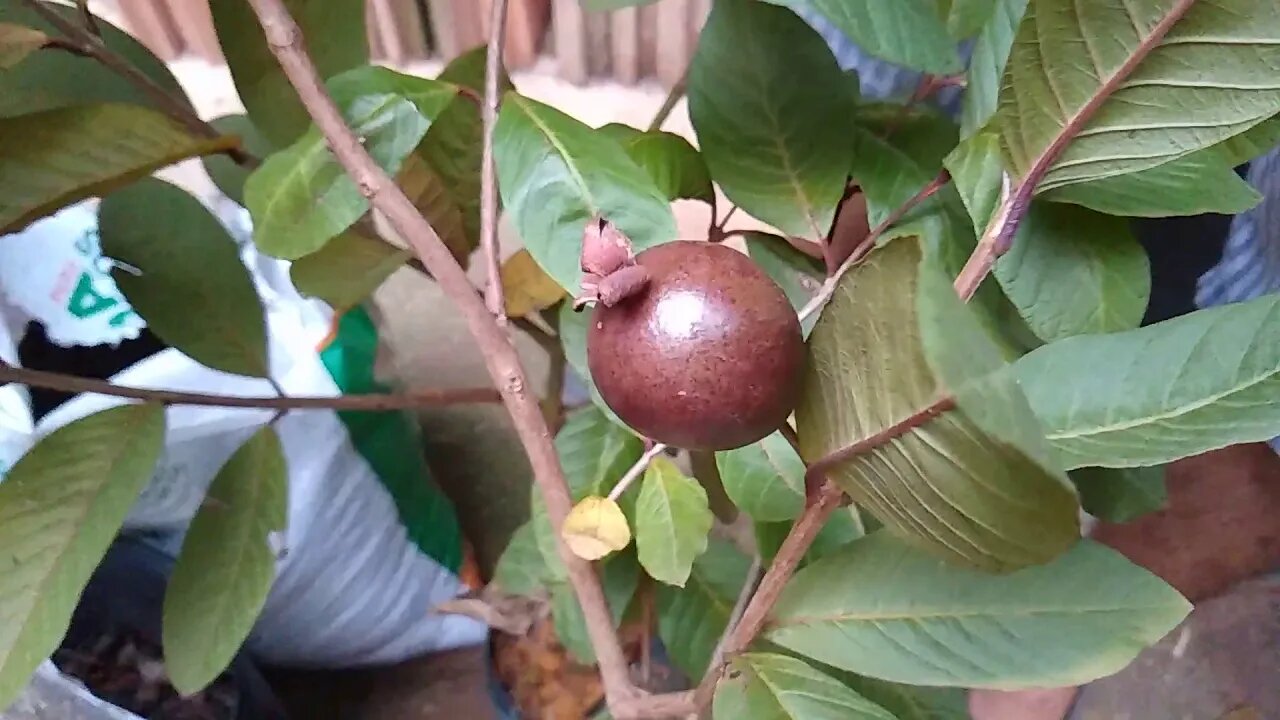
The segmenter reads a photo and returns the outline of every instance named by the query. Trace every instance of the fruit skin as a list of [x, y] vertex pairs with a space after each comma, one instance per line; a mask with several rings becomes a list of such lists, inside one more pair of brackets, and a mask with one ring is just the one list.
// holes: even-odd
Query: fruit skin
[[730, 248], [709, 242], [677, 241], [649, 248], [636, 256], [636, 261], [650, 272], [648, 288], [612, 307], [595, 306], [589, 327], [587, 341], [589, 370], [603, 400], [628, 425], [652, 440], [687, 449], [724, 450], [748, 445], [782, 426], [798, 398], [806, 354], [799, 321], [781, 289], [746, 256]]

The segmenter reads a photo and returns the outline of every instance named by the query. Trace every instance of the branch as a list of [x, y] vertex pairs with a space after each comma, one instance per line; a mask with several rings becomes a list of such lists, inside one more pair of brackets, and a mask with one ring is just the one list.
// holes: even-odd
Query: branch
[[685, 93], [687, 89], [688, 75], [687, 69], [680, 79], [673, 85], [647, 128], [648, 131], [656, 131], [660, 129]]
[[440, 405], [499, 402], [501, 398], [496, 390], [489, 388], [468, 388], [452, 390], [420, 390], [397, 394], [346, 395], [330, 397], [281, 396], [277, 397], [246, 397], [142, 388], [118, 385], [103, 380], [16, 367], [0, 364], [0, 383], [15, 383], [74, 394], [87, 393], [161, 403], [167, 405], [207, 406], [282, 410], [317, 409], [372, 411], [398, 410]]
[[709, 668], [717, 667], [723, 664], [726, 656], [725, 650], [730, 638], [740, 623], [748, 604], [755, 594], [760, 582], [763, 569], [760, 557], [757, 553], [752, 559], [742, 588], [729, 617], [723, 634], [717, 643], [712, 653]]
[[667, 444], [655, 443], [627, 471], [608, 494], [608, 499], [616, 501], [626, 490], [632, 482], [642, 475], [652, 460], [668, 448]]
[[480, 243], [488, 277], [486, 299], [489, 310], [502, 326], [506, 320], [497, 232], [497, 189], [493, 142], [499, 100], [498, 91], [507, 16], [507, 0], [493, 0], [485, 76], [484, 101], [482, 108], [483, 136], [480, 209]]
[[856, 456], [878, 447], [919, 427], [956, 407], [954, 397], [947, 395], [903, 420], [858, 441], [829, 453], [807, 466], [805, 475], [806, 485], [814, 484], [830, 469]]
[[[393, 180], [375, 163], [342, 118], [303, 46], [301, 31], [281, 0], [249, 0], [264, 30], [270, 48], [341, 165], [400, 236], [406, 239], [462, 314], [481, 349], [487, 369], [498, 388], [528, 457], [553, 526], [560, 527], [572, 506], [567, 483], [542, 412], [529, 391], [529, 384], [510, 337], [497, 323], [443, 242]], [[688, 698], [643, 698], [631, 682], [626, 661], [595, 568], [572, 553], [557, 532], [556, 545], [582, 610], [588, 634], [598, 658], [609, 707], [620, 720], [644, 717], [661, 717], [655, 711], [676, 714], [689, 708]]]
[[[78, 47], [81, 53], [94, 59], [123, 77], [135, 85], [169, 116], [197, 135], [208, 138], [217, 138], [223, 135], [201, 119], [189, 105], [158, 84], [127, 60], [106, 46], [103, 41], [89, 30], [66, 20], [57, 12], [38, 0], [20, 0], [23, 4], [64, 35]], [[253, 159], [242, 148], [236, 147], [224, 152], [239, 164], [249, 163]]]
[[847, 257], [837, 271], [826, 279], [818, 292], [798, 313], [802, 321], [819, 310], [830, 298], [843, 275], [865, 257], [874, 247], [877, 240], [892, 226], [923, 202], [935, 194], [950, 181], [950, 175], [946, 170], [942, 170], [937, 177], [892, 212], [885, 219], [869, 232], [865, 239]]
[[957, 276], [953, 287], [962, 300], [969, 301], [992, 268], [996, 260], [1008, 250], [1022, 218], [1029, 208], [1034, 183], [1025, 182], [1010, 196], [1010, 179], [1007, 173], [1002, 176], [1001, 199], [987, 227], [973, 252]]

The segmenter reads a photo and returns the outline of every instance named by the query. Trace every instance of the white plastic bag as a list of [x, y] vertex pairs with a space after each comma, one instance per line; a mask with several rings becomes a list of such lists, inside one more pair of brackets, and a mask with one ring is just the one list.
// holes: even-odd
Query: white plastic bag
[[[290, 471], [288, 526], [278, 544], [277, 578], [250, 642], [255, 655], [268, 662], [300, 666], [346, 667], [399, 661], [418, 654], [483, 642], [487, 628], [468, 617], [430, 613], [431, 607], [460, 593], [461, 538], [450, 504], [430, 482], [413, 418], [401, 413], [340, 413], [319, 410], [291, 412], [276, 424]], [[6, 304], [0, 304], [0, 355], [16, 365], [18, 334], [30, 319], [43, 323], [50, 340], [62, 346], [114, 344], [136, 336], [145, 325], [117, 290], [98, 248], [95, 203], [86, 201], [0, 240], [0, 284]], [[359, 309], [337, 319], [323, 303], [301, 297], [288, 281], [287, 263], [259, 255], [250, 243], [241, 242], [241, 252], [265, 306], [272, 376], [289, 394], [323, 396], [380, 390], [372, 370], [379, 344], [374, 323]], [[181, 531], [199, 507], [205, 488], [234, 449], [275, 415], [267, 410], [180, 406], [168, 409], [166, 446], [153, 478], [130, 514], [126, 528]], [[128, 367], [111, 378], [116, 384], [230, 395], [272, 396], [268, 381], [213, 371], [170, 347]], [[74, 420], [127, 401], [98, 395], [77, 395], [34, 423], [25, 389], [11, 385], [0, 389], [0, 460], [6, 469], [38, 438]]]

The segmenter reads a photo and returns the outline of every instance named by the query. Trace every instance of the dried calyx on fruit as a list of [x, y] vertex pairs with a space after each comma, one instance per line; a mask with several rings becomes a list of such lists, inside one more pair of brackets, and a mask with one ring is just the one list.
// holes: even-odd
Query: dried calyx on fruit
[[587, 304], [594, 303], [610, 306], [642, 289], [649, 280], [648, 272], [637, 264], [631, 242], [617, 227], [596, 215], [589, 221], [584, 232], [580, 263], [583, 276], [580, 284], [582, 291], [575, 299], [573, 308], [580, 312]]
[[[799, 321], [781, 289], [745, 255], [720, 244], [691, 241], [669, 242], [634, 255], [624, 235], [607, 223], [601, 223], [584, 237], [582, 303], [595, 301], [587, 341], [589, 369], [602, 399], [625, 423], [652, 440], [687, 449], [721, 450], [744, 446], [767, 435], [784, 424], [798, 397], [805, 352]], [[616, 247], [620, 237], [626, 252], [600, 252], [594, 247], [589, 263], [586, 240], [597, 235], [604, 246]]]

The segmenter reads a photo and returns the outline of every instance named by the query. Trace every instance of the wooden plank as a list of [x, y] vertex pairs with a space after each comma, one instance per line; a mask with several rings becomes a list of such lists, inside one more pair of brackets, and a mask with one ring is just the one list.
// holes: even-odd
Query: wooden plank
[[656, 77], [657, 35], [657, 9], [652, 3], [639, 7], [638, 19], [639, 73], [641, 78]]
[[[680, 81], [686, 70], [690, 56], [688, 28], [690, 15], [687, 0], [661, 0], [657, 5], [657, 35], [656, 73], [663, 86], [670, 88]], [[744, 48], [743, 52], [750, 52], [750, 48]]]
[[454, 25], [453, 29], [458, 39], [460, 53], [468, 51], [478, 46], [486, 44], [487, 40], [485, 29], [488, 21], [484, 19], [488, 14], [488, 5], [474, 0], [453, 0], [453, 15]]
[[587, 66], [589, 77], [598, 78], [606, 78], [610, 76], [611, 70], [610, 18], [607, 12], [585, 12], [586, 24]]
[[[509, 70], [521, 69], [532, 65], [536, 60], [549, 23], [551, 7], [549, 0], [508, 0], [507, 23], [504, 42], [504, 62]], [[478, 4], [482, 12], [483, 41], [487, 42], [492, 14], [492, 0], [481, 0]]]
[[214, 28], [213, 21], [208, 0], [183, 0], [167, 5], [183, 43], [183, 51], [197, 55], [211, 63], [218, 64], [225, 63]]
[[556, 57], [561, 77], [574, 84], [585, 84], [588, 77], [587, 57], [585, 35], [585, 16], [577, 0], [555, 0], [552, 9], [552, 18]]
[[119, 6], [131, 33], [163, 61], [171, 61], [180, 54], [183, 44], [181, 36], [173, 26], [169, 18], [167, 9], [161, 0], [124, 0]]
[[427, 59], [430, 55], [424, 20], [417, 0], [389, 0], [387, 8], [396, 36], [398, 49], [402, 59], [399, 61], [405, 63]]
[[426, 0], [431, 19], [433, 42], [433, 46], [438, 54], [446, 61], [450, 60], [460, 54], [462, 50], [458, 36], [454, 31], [455, 24], [453, 0]]
[[637, 83], [640, 77], [639, 36], [639, 10], [635, 6], [615, 10], [610, 16], [610, 31], [612, 51], [612, 71], [615, 79], [621, 83], [631, 85]]
[[375, 62], [382, 63], [394, 63], [395, 60], [387, 43], [387, 33], [385, 13], [385, 0], [369, 0], [365, 6], [365, 20], [370, 59]]

